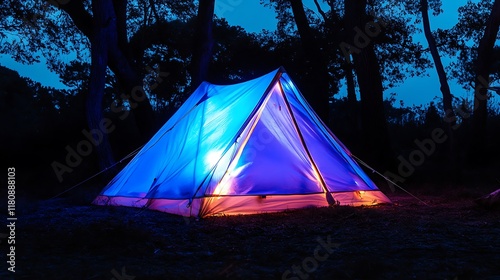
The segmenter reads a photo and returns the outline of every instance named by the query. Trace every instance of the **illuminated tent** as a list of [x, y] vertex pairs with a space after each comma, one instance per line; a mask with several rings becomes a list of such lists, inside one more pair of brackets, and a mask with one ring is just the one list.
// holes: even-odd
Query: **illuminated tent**
[[214, 85], [204, 81], [179, 109], [114, 179], [105, 188], [93, 203], [100, 205], [115, 205], [141, 207], [187, 216], [246, 214], [279, 211], [314, 206], [326, 206], [334, 204], [359, 206], [390, 202], [355, 162], [346, 148], [320, 120], [305, 100], [285, 71], [281, 68], [259, 78], [233, 85]]

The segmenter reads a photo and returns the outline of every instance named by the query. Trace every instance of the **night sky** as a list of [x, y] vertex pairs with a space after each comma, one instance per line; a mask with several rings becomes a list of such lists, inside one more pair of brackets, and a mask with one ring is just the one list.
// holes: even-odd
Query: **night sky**
[[[258, 1], [230, 0], [219, 0], [215, 10], [216, 16], [226, 18], [229, 24], [242, 26], [249, 32], [260, 32], [264, 29], [275, 31], [277, 21], [274, 10], [260, 5]], [[405, 105], [414, 105], [427, 104], [432, 101], [436, 96], [441, 97], [441, 93], [439, 90], [440, 85], [434, 67], [427, 71], [428, 77], [407, 78], [404, 83], [385, 91], [385, 96], [388, 97], [392, 93], [397, 93], [396, 107], [402, 99]], [[26, 76], [45, 85], [52, 86], [58, 88], [66, 88], [60, 83], [57, 75], [47, 70], [43, 63], [32, 65], [22, 65], [17, 63], [9, 57], [2, 55], [0, 58], [0, 64], [19, 72], [21, 76]], [[466, 4], [467, 0], [460, 0], [458, 1], [443, 1], [443, 11], [445, 12], [436, 17], [430, 14], [431, 26], [433, 31], [439, 28], [447, 29], [455, 25], [458, 19], [458, 14], [457, 9], [462, 5]], [[452, 79], [448, 79], [454, 97], [465, 97], [472, 102], [473, 92], [470, 90], [465, 90]], [[422, 32], [413, 38], [427, 48], [427, 43]], [[345, 82], [341, 81], [342, 87], [337, 97], [341, 97], [346, 96]], [[305, 5], [315, 11], [316, 10], [312, 0], [304, 0]], [[442, 56], [443, 62], [446, 65], [452, 60], [448, 57]], [[496, 96], [494, 102], [498, 103], [499, 100]]]

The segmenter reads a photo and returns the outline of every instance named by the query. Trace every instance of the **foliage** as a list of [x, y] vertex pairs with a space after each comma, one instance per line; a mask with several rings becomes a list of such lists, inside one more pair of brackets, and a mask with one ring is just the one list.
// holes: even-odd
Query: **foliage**
[[[477, 1], [469, 1], [466, 4], [458, 9], [459, 17], [457, 23], [450, 30], [444, 30], [440, 29], [436, 31], [436, 39], [442, 52], [453, 58], [447, 69], [451, 75], [464, 89], [473, 90], [473, 83], [475, 76], [475, 70], [474, 63], [477, 58], [477, 50], [479, 41], [485, 31], [486, 21], [488, 18], [493, 4], [493, 0]], [[500, 52], [497, 48], [495, 52], [496, 59], [490, 63], [494, 81], [499, 79], [498, 68], [500, 61]]]
[[[378, 57], [382, 64], [380, 65], [386, 89], [392, 88], [403, 82], [406, 77], [421, 76], [430, 65], [430, 61], [426, 57], [422, 46], [411, 38], [420, 30], [411, 24], [412, 18], [408, 17], [404, 4], [399, 1], [368, 1], [367, 13], [371, 15], [373, 22], [383, 22], [386, 26], [378, 34], [373, 30], [376, 35], [370, 39], [375, 43]], [[307, 10], [311, 25], [314, 29], [316, 36], [322, 43], [322, 47], [330, 57], [328, 63], [333, 80], [337, 82], [343, 78], [344, 55], [338, 46], [344, 39], [337, 34], [344, 32], [345, 20], [343, 16], [343, 1], [337, 0], [318, 1], [314, 11], [311, 7]], [[276, 36], [280, 38], [297, 37], [293, 16], [290, 11], [289, 2], [284, 0], [264, 0], [265, 5], [276, 10], [278, 22]]]

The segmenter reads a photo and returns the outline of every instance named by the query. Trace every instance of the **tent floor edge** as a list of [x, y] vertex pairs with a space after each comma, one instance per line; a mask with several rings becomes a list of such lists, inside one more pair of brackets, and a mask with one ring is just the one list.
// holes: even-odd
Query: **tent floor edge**
[[163, 212], [180, 215], [187, 217], [197, 217], [201, 218], [209, 216], [232, 215], [240, 215], [269, 213], [286, 211], [296, 209], [314, 207], [328, 207], [333, 205], [346, 206], [368, 206], [380, 204], [387, 204], [392, 202], [379, 190], [360, 191], [328, 192], [334, 201], [334, 205], [329, 203], [325, 200], [325, 193], [304, 194], [292, 195], [258, 195], [236, 196], [204, 197], [193, 200], [190, 207], [187, 207], [190, 199], [149, 199], [129, 197], [119, 197], [99, 196], [94, 200], [93, 204], [98, 205], [123, 206], [141, 208], [148, 204], [148, 209]]

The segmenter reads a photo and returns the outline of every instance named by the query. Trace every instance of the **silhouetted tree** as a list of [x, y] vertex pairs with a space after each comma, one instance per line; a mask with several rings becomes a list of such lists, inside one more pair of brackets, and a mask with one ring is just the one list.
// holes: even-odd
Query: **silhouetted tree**
[[[90, 128], [94, 130], [97, 121], [102, 121], [102, 87], [107, 66], [114, 73], [123, 97], [128, 100], [138, 127], [145, 140], [155, 131], [153, 110], [146, 92], [152, 90], [143, 86], [143, 77], [153, 70], [145, 70], [144, 63], [145, 54], [155, 40], [161, 39], [165, 42], [165, 36], [157, 36], [160, 27], [167, 17], [189, 18], [194, 15], [193, 1], [174, 1], [162, 6], [158, 1], [128, 1], [124, 0], [86, 1], [49, 0], [40, 5], [27, 2], [8, 1], [0, 2], [1, 11], [8, 11], [6, 17], [1, 20], [4, 28], [0, 35], [10, 32], [16, 35], [10, 37], [0, 48], [0, 52], [11, 55], [18, 61], [30, 63], [39, 61], [38, 51], [47, 59], [48, 65], [52, 70], [59, 72], [65, 69], [63, 60], [59, 56], [67, 54], [76, 54], [78, 60], [84, 59], [92, 48], [92, 77], [87, 104], [87, 114]], [[112, 162], [105, 138], [98, 147], [101, 157], [101, 166], [107, 166]]]
[[[96, 30], [95, 28], [106, 29], [107, 35], [107, 55], [106, 64], [115, 74], [121, 85], [126, 97], [133, 99], [132, 102], [137, 105], [132, 107], [138, 126], [143, 135], [147, 138], [153, 133], [154, 123], [153, 113], [151, 105], [147, 96], [144, 92], [142, 80], [134, 67], [134, 59], [141, 60], [137, 57], [132, 57], [132, 47], [129, 42], [127, 18], [127, 1], [115, 0], [107, 3], [107, 5], [99, 4], [99, 8], [91, 14], [81, 1], [71, 1], [57, 7], [69, 15], [77, 28], [92, 42], [90, 38], [94, 38]], [[95, 12], [101, 10], [105, 18], [101, 19], [96, 18]], [[154, 5], [149, 9], [154, 10]]]
[[447, 124], [447, 130], [449, 150], [448, 157], [449, 162], [453, 167], [451, 168], [456, 169], [458, 166], [457, 155], [458, 151], [456, 150], [454, 129], [456, 122], [456, 117], [453, 106], [453, 97], [448, 83], [448, 79], [437, 46], [436, 41], [430, 27], [430, 22], [428, 13], [429, 5], [427, 0], [420, 0], [420, 8], [425, 37], [429, 45], [430, 52], [437, 72], [440, 84], [440, 88], [443, 98], [443, 107], [445, 114], [444, 119]]
[[[106, 71], [108, 63], [108, 54], [113, 51], [114, 46], [117, 46], [116, 25], [116, 15], [114, 12], [113, 2], [110, 0], [92, 1], [92, 10], [94, 21], [91, 40], [91, 63], [89, 88], [86, 105], [86, 116], [90, 131], [100, 131], [104, 118], [102, 106], [106, 81]], [[107, 131], [99, 134], [98, 138], [95, 133], [93, 135], [99, 155], [99, 164], [102, 169], [112, 166], [114, 162], [111, 146], [109, 142]]]
[[323, 52], [315, 30], [312, 29], [308, 15], [301, 0], [268, 0], [266, 5], [273, 7], [277, 13], [278, 23], [277, 35], [282, 39], [287, 38], [291, 32], [300, 37], [300, 61], [295, 62], [301, 65], [302, 69], [300, 76], [303, 77], [298, 81], [307, 100], [325, 123], [329, 123], [329, 115], [328, 103], [330, 92], [330, 80], [328, 72], [326, 57]]
[[493, 48], [498, 34], [500, 22], [500, 0], [495, 0], [489, 17], [486, 23], [486, 28], [478, 46], [477, 59], [475, 65], [475, 79], [473, 123], [473, 131], [470, 151], [469, 154], [472, 159], [478, 161], [485, 160], [487, 153], [485, 149], [486, 145], [486, 133], [487, 111], [487, 92], [490, 82], [491, 64], [493, 56]]
[[306, 93], [306, 97], [316, 112], [325, 123], [329, 124], [328, 105], [329, 95], [328, 74], [325, 59], [309, 24], [303, 5], [302, 0], [289, 0], [303, 48], [305, 60], [306, 83], [308, 84], [308, 93]]
[[358, 78], [361, 100], [361, 106], [360, 110], [363, 129], [363, 138], [367, 140], [364, 147], [367, 153], [372, 155], [371, 161], [384, 164], [388, 164], [392, 154], [383, 104], [383, 86], [379, 63], [375, 50], [374, 44], [366, 38], [362, 47], [356, 41], [358, 37], [356, 30], [364, 30], [365, 26], [369, 25], [371, 20], [368, 16], [366, 10], [367, 0], [344, 0], [345, 7], [346, 29], [349, 35], [347, 42], [351, 46], [358, 46], [356, 51], [351, 53], [355, 70]]

